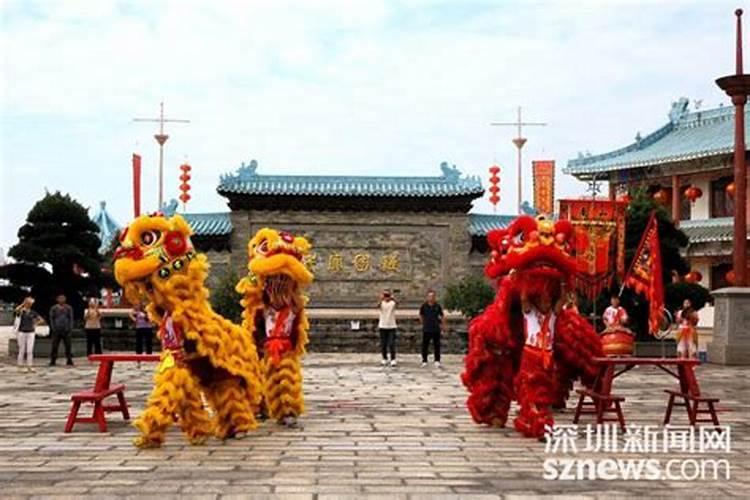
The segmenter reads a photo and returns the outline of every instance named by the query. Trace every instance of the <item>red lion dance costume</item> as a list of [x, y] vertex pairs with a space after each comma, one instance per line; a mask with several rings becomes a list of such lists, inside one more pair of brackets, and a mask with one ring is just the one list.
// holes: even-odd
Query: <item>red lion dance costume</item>
[[521, 408], [514, 422], [515, 428], [525, 436], [542, 438], [545, 425], [554, 425], [551, 408], [563, 408], [574, 380], [579, 377], [589, 387], [593, 382], [597, 370], [591, 358], [601, 355], [601, 343], [595, 331], [585, 319], [572, 308], [561, 308], [566, 290], [572, 290], [575, 262], [568, 252], [573, 234], [569, 221], [554, 222], [540, 217], [520, 216], [505, 230], [491, 231], [487, 237], [492, 256], [485, 268], [486, 275], [497, 282], [496, 300], [469, 324], [469, 348], [462, 380], [470, 393], [467, 406], [475, 422], [500, 427], [505, 426], [511, 401], [515, 399]]

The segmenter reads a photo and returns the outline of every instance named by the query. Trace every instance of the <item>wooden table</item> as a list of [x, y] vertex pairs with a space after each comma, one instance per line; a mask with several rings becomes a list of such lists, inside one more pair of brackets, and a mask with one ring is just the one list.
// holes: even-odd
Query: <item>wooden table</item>
[[[670, 420], [673, 406], [684, 406], [687, 410], [688, 418], [691, 425], [701, 422], [709, 421], [718, 426], [714, 404], [718, 402], [717, 398], [704, 397], [701, 392], [694, 368], [701, 362], [697, 359], [679, 358], [653, 358], [628, 356], [597, 357], [593, 359], [599, 368], [592, 392], [595, 398], [607, 402], [616, 398], [612, 393], [612, 386], [615, 379], [620, 376], [638, 366], [654, 366], [678, 380], [679, 384], [679, 391], [673, 390], [664, 390], [670, 395], [663, 424], [668, 424]], [[710, 420], [699, 419], [697, 415], [705, 413], [711, 416]], [[682, 398], [685, 403], [675, 403], [675, 398]], [[704, 410], [699, 407], [703, 403], [707, 404], [708, 408]], [[584, 398], [579, 399], [580, 408]]]
[[[700, 396], [699, 385], [694, 372], [694, 367], [700, 363], [698, 359], [676, 358], [667, 358], [625, 357], [611, 357], [597, 357], [592, 360], [600, 367], [595, 383], [594, 388], [599, 394], [610, 395], [614, 379], [638, 366], [655, 366], [670, 375], [678, 379], [680, 386], [680, 392], [694, 396]], [[616, 371], [617, 365], [623, 365], [622, 369]], [[677, 372], [673, 371], [676, 366]]]
[[[126, 388], [124, 384], [111, 385], [113, 368], [116, 362], [157, 362], [161, 359], [159, 354], [107, 353], [109, 354], [94, 354], [87, 357], [90, 361], [99, 363], [96, 377], [93, 388], [75, 393], [71, 395], [72, 404], [65, 427], [65, 433], [70, 433], [76, 423], [97, 423], [100, 432], [107, 432], [106, 413], [113, 412], [121, 412], [125, 420], [129, 420], [129, 413], [124, 394]], [[90, 402], [94, 404], [93, 414], [89, 417], [78, 417], [78, 412], [83, 402]], [[104, 400], [111, 396], [116, 396], [118, 400], [117, 404], [105, 404]]]

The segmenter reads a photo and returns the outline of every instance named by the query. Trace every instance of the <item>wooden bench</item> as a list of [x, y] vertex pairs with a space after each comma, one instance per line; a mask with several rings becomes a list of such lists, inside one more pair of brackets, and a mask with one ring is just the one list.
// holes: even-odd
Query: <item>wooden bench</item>
[[[608, 395], [602, 395], [590, 389], [577, 389], [576, 391], [579, 395], [579, 399], [573, 421], [574, 425], [579, 423], [581, 415], [586, 414], [592, 414], [596, 415], [596, 423], [600, 424], [611, 421], [618, 422], [621, 429], [625, 430], [625, 422], [621, 406], [626, 398], [612, 394]], [[614, 417], [608, 417], [604, 414], [614, 414]], [[592, 401], [585, 401], [587, 397]]]
[[[75, 423], [97, 423], [100, 432], [107, 432], [106, 413], [111, 412], [121, 412], [125, 420], [129, 420], [129, 413], [124, 393], [126, 388], [124, 384], [111, 385], [113, 367], [116, 362], [159, 362], [160, 356], [156, 354], [107, 353], [109, 354], [94, 354], [89, 356], [90, 361], [99, 363], [93, 388], [77, 392], [71, 395], [72, 404], [64, 430], [67, 434], [72, 431]], [[83, 402], [93, 403], [94, 408], [92, 417], [78, 417], [79, 408]], [[104, 401], [110, 396], [117, 396], [118, 404], [105, 404]]]
[[[126, 386], [123, 384], [118, 384], [103, 390], [90, 390], [78, 392], [71, 395], [72, 406], [70, 410], [65, 428], [66, 433], [72, 432], [75, 423], [97, 423], [100, 432], [107, 432], [107, 426], [105, 413], [112, 412], [121, 412], [125, 420], [129, 420], [129, 414], [124, 394]], [[91, 417], [78, 417], [81, 404], [85, 402], [94, 404], [93, 413]], [[118, 400], [117, 404], [104, 405], [104, 400], [112, 395], [116, 395]]]
[[[668, 425], [671, 419], [673, 406], [682, 406], [686, 408], [687, 413], [690, 425], [694, 426], [698, 423], [703, 422], [710, 422], [715, 426], [719, 427], [719, 422], [716, 411], [715, 404], [719, 402], [719, 398], [693, 395], [679, 391], [669, 390], [664, 390], [669, 396], [668, 403], [663, 424]], [[708, 414], [711, 418], [698, 418], [699, 415], [704, 415]], [[700, 408], [700, 404], [706, 404], [706, 409]], [[677, 402], [676, 398], [681, 398], [683, 402]]]

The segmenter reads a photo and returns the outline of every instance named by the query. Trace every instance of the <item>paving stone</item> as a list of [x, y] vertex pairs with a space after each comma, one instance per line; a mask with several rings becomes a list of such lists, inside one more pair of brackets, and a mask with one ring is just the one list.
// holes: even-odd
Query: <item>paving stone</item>
[[[725, 457], [730, 461], [732, 478], [728, 481], [549, 481], [543, 480], [544, 444], [520, 437], [513, 429], [491, 429], [474, 424], [464, 407], [466, 393], [460, 382], [461, 356], [445, 356], [444, 369], [439, 372], [421, 370], [417, 359], [404, 356], [399, 368], [382, 370], [374, 356], [361, 354], [311, 354], [305, 362], [307, 415], [301, 420], [305, 429], [291, 431], [269, 422], [243, 440], [210, 441], [204, 446], [189, 446], [176, 428], [170, 431], [165, 446], [156, 450], [137, 450], [130, 445], [136, 430], [115, 415], [110, 415], [110, 432], [101, 434], [85, 424], [69, 435], [61, 432], [69, 407], [69, 393], [91, 384], [96, 367], [84, 363], [67, 370], [40, 370], [20, 382], [11, 364], [0, 365], [0, 494], [3, 498], [65, 495], [103, 498], [142, 497], [270, 498], [337, 499], [371, 497], [439, 500], [443, 498], [527, 498], [545, 494], [561, 498], [598, 498], [677, 496], [750, 496], [750, 403], [743, 395], [750, 393], [746, 369], [703, 365], [697, 372], [704, 392], [721, 397], [721, 421], [732, 426], [733, 451]], [[627, 397], [623, 409], [629, 422], [659, 426], [664, 412], [663, 390], [673, 381], [653, 370], [636, 369], [617, 379], [617, 391]], [[141, 410], [151, 385], [151, 373], [124, 364], [116, 366], [113, 378], [128, 385], [128, 399], [134, 416]], [[649, 454], [581, 453], [577, 458], [646, 458]], [[572, 411], [557, 415], [557, 423], [571, 423]], [[691, 454], [677, 453], [656, 458], [697, 458]], [[685, 424], [685, 414], [676, 412], [677, 423]]]

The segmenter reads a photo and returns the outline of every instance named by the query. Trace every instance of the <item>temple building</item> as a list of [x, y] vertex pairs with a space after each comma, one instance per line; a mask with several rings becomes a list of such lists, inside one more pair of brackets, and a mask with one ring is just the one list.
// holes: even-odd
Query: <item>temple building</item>
[[[730, 106], [704, 110], [697, 109], [690, 111], [688, 99], [682, 98], [672, 104], [668, 122], [657, 130], [643, 137], [639, 133], [632, 144], [604, 154], [581, 156], [568, 162], [564, 173], [573, 175], [581, 180], [596, 180], [609, 182], [611, 198], [634, 187], [644, 187], [664, 200], [672, 216], [689, 238], [689, 244], [684, 251], [692, 270], [702, 273], [701, 284], [712, 290], [729, 286], [726, 275], [732, 268], [733, 217], [735, 208], [732, 196], [733, 182], [734, 108]], [[701, 313], [700, 327], [713, 327], [713, 307], [707, 306]], [[691, 187], [698, 188], [703, 194], [692, 202], [686, 195], [686, 190]]]
[[[268, 226], [304, 235], [312, 241], [314, 253], [309, 260], [317, 277], [310, 291], [315, 308], [373, 308], [382, 289], [392, 289], [405, 307], [417, 306], [423, 299], [427, 289], [435, 289], [440, 295], [447, 284], [471, 274], [481, 274], [487, 251], [484, 237], [490, 230], [506, 226], [513, 217], [469, 213], [473, 201], [484, 194], [479, 178], [463, 176], [457, 168], [444, 163], [440, 167], [440, 176], [359, 176], [269, 175], [260, 172], [255, 160], [221, 177], [216, 191], [227, 200], [229, 212], [184, 214], [194, 231], [193, 242], [199, 250], [207, 253], [212, 266], [210, 278], [213, 282], [231, 270], [241, 276], [246, 272], [246, 244], [258, 229]], [[177, 208], [174, 201], [167, 211]]]

